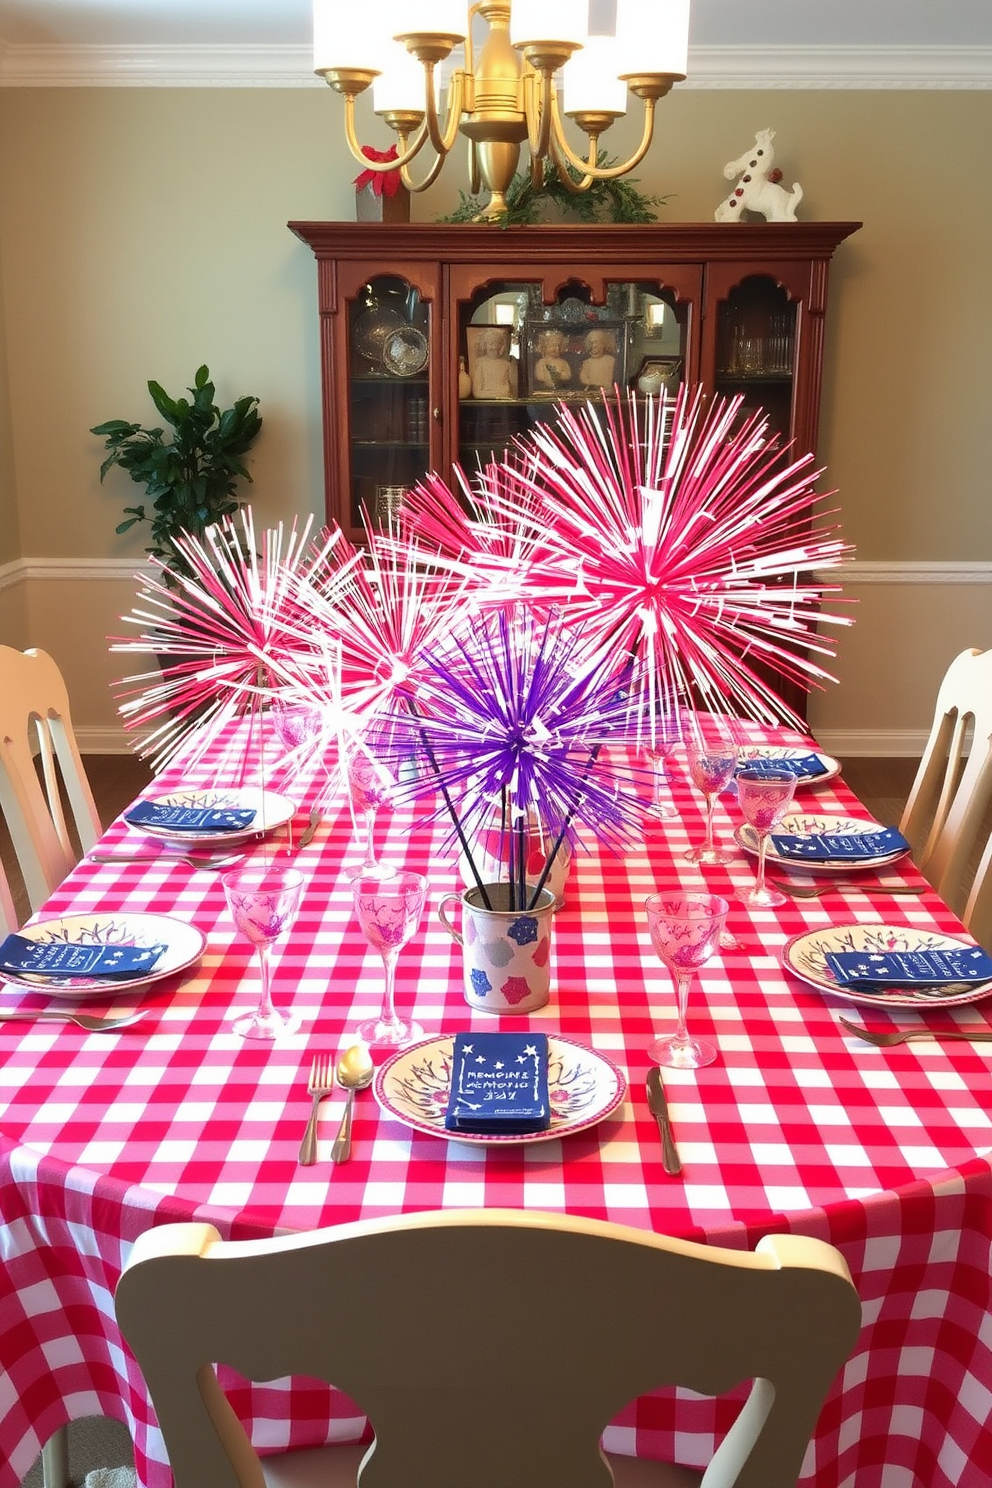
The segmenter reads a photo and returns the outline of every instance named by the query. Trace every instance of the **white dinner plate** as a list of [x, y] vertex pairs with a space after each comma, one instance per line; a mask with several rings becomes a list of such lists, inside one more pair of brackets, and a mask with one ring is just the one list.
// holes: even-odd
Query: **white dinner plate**
[[992, 994], [992, 982], [985, 982], [960, 991], [961, 983], [954, 984], [957, 990], [916, 989], [885, 987], [873, 992], [838, 985], [826, 961], [826, 954], [851, 951], [878, 953], [952, 949], [975, 944], [969, 939], [942, 933], [880, 923], [835, 925], [795, 937], [784, 946], [783, 963], [799, 978], [820, 990], [848, 1001], [865, 1005], [912, 1008], [959, 1006], [980, 1000]]
[[216, 810], [239, 809], [254, 809], [256, 816], [250, 826], [241, 830], [200, 832], [179, 830], [147, 824], [126, 823], [131, 831], [183, 846], [226, 845], [243, 842], [278, 829], [291, 820], [296, 810], [295, 803], [285, 796], [256, 787], [241, 787], [229, 789], [193, 789], [146, 795], [140, 798], [155, 804]]
[[[822, 815], [806, 813], [791, 813], [773, 830], [777, 834], [801, 836], [830, 835], [861, 835], [884, 830], [883, 824], [873, 820], [837, 815]], [[872, 858], [819, 861], [812, 859], [799, 860], [779, 854], [770, 838], [766, 852], [766, 862], [784, 869], [803, 873], [848, 874], [885, 867], [905, 857], [910, 851], [909, 847], [887, 854]], [[753, 827], [745, 823], [734, 832], [735, 839], [746, 852], [758, 855], [758, 837]]]
[[552, 1109], [551, 1124], [548, 1130], [526, 1134], [469, 1134], [447, 1130], [444, 1123], [449, 1097], [451, 1062], [456, 1037], [452, 1034], [427, 1039], [400, 1050], [379, 1068], [374, 1085], [375, 1095], [383, 1111], [419, 1132], [473, 1145], [492, 1146], [545, 1142], [594, 1126], [614, 1111], [622, 1102], [628, 1085], [622, 1072], [605, 1057], [587, 1047], [560, 1036], [549, 1036], [549, 1092]]
[[202, 954], [207, 941], [201, 931], [187, 922], [158, 914], [135, 912], [108, 913], [102, 914], [79, 914], [45, 920], [23, 926], [17, 933], [40, 944], [55, 942], [137, 946], [164, 944], [166, 948], [153, 971], [144, 976], [125, 980], [117, 978], [79, 977], [71, 980], [29, 973], [0, 973], [0, 981], [11, 986], [64, 999], [79, 999], [127, 995], [136, 989], [165, 978], [194, 964]]
[[804, 748], [800, 746], [768, 746], [756, 745], [741, 748], [738, 753], [738, 769], [746, 767], [749, 761], [757, 759], [781, 760], [790, 759], [804, 759], [814, 755], [824, 767], [824, 772], [817, 775], [797, 779], [797, 792], [835, 779], [841, 774], [841, 765], [838, 760], [814, 748]]

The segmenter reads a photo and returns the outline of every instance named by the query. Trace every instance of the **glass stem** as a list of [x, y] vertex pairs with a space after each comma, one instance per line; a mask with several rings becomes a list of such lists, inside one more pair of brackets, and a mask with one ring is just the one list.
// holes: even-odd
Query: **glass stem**
[[677, 1025], [675, 1037], [675, 1041], [680, 1044], [689, 1043], [686, 1025], [688, 995], [694, 974], [677, 971], [675, 975], [677, 1006]]
[[711, 793], [706, 793], [706, 823], [705, 838], [702, 851], [707, 852], [712, 851], [714, 847], [713, 828], [713, 822], [716, 796]]
[[269, 943], [263, 942], [257, 946], [260, 973], [261, 989], [261, 995], [255, 1017], [261, 1021], [270, 1020], [274, 1011], [271, 996], [271, 974], [270, 959], [271, 947]]
[[758, 865], [755, 892], [758, 896], [765, 892], [765, 874], [766, 854], [769, 832], [759, 834], [758, 843]]
[[396, 968], [400, 947], [381, 951], [384, 968], [385, 980], [385, 987], [382, 1007], [380, 1015], [380, 1023], [385, 1027], [395, 1029], [399, 1022], [395, 1009], [395, 978]]
[[373, 869], [377, 867], [374, 842], [374, 832], [377, 808], [373, 806], [366, 809], [364, 813], [365, 855], [362, 867], [366, 869]]

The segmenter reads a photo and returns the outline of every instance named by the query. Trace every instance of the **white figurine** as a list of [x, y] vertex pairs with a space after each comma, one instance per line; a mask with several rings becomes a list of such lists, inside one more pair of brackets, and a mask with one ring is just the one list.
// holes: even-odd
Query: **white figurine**
[[741, 177], [734, 190], [715, 212], [716, 222], [742, 221], [744, 208], [759, 213], [769, 222], [796, 222], [796, 210], [803, 198], [803, 189], [798, 183], [793, 185], [791, 193], [780, 185], [782, 171], [774, 169], [773, 129], [764, 129], [757, 132], [754, 146], [724, 167], [724, 176], [729, 180]]
[[616, 345], [613, 336], [606, 330], [595, 328], [587, 333], [584, 343], [585, 358], [580, 364], [579, 373], [580, 381], [583, 386], [596, 387], [609, 387], [613, 385], [616, 365]]

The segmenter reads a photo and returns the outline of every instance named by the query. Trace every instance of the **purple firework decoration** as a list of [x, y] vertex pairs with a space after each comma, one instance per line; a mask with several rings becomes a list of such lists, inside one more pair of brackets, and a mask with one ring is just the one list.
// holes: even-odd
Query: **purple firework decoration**
[[[520, 606], [482, 614], [453, 630], [443, 645], [426, 654], [414, 707], [398, 707], [384, 718], [389, 731], [382, 747], [388, 750], [404, 739], [420, 755], [423, 766], [415, 779], [400, 789], [400, 800], [440, 789], [456, 835], [479, 887], [485, 889], [473, 855], [473, 846], [490, 834], [494, 819], [500, 823], [515, 909], [534, 903], [561, 843], [572, 840], [580, 823], [615, 850], [640, 827], [645, 807], [637, 789], [642, 772], [628, 763], [625, 745], [634, 743], [639, 725], [629, 703], [634, 664], [615, 648], [604, 648], [556, 611], [543, 618]], [[534, 889], [526, 884], [528, 822], [538, 820], [552, 843], [543, 877]]]

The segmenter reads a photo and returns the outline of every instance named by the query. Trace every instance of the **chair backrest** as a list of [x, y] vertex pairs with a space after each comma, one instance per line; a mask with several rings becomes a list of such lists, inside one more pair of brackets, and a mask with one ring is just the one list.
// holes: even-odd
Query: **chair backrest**
[[702, 1479], [706, 1488], [792, 1488], [827, 1391], [860, 1332], [860, 1305], [842, 1256], [824, 1242], [793, 1236], [768, 1237], [752, 1253], [705, 1247], [603, 1222], [534, 1211], [483, 1210], [432, 1213], [363, 1222], [267, 1241], [222, 1242], [209, 1224], [165, 1225], [139, 1236], [116, 1293], [117, 1321], [143, 1372], [169, 1453], [176, 1488], [256, 1488], [263, 1481], [247, 1438], [217, 1383], [213, 1362], [225, 1363], [254, 1381], [296, 1373], [324, 1379], [344, 1390], [369, 1416], [376, 1436], [359, 1474], [364, 1488], [549, 1488], [610, 1488], [611, 1472], [597, 1446], [604, 1427], [634, 1397], [675, 1382], [711, 1396], [753, 1379], [749, 1398]]
[[[962, 652], [950, 665], [939, 688], [930, 735], [900, 823], [900, 829], [911, 843], [916, 864], [949, 905], [960, 915], [968, 896], [966, 868], [992, 794], [992, 649], [982, 652], [974, 649]], [[970, 751], [966, 742], [971, 733]]]
[[992, 832], [989, 837], [975, 874], [963, 916], [964, 923], [977, 942], [992, 953]]
[[[38, 910], [78, 859], [67, 825], [59, 782], [60, 771], [82, 852], [89, 851], [101, 833], [100, 821], [74, 737], [66, 687], [57, 665], [46, 652], [32, 649], [23, 652], [0, 645], [0, 800], [32, 910]], [[40, 754], [43, 783], [39, 780], [34, 755]]]
[[18, 928], [18, 920], [5, 869], [0, 862], [0, 932], [4, 937]]

